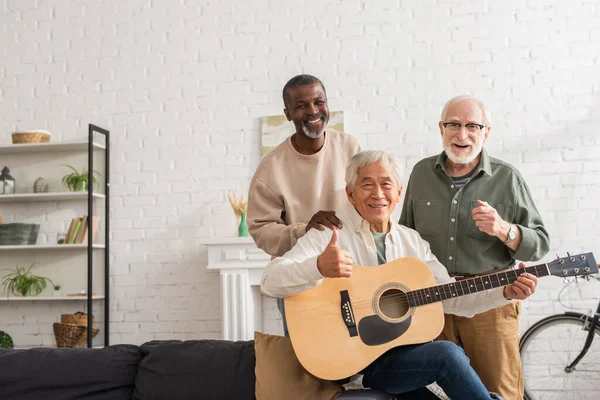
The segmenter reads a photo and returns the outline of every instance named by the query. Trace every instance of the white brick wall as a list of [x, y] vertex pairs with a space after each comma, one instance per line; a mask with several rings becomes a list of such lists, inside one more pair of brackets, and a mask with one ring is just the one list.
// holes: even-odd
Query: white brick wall
[[[408, 171], [420, 158], [441, 151], [437, 122], [442, 104], [453, 95], [471, 92], [487, 102], [495, 118], [488, 146], [492, 154], [515, 164], [527, 178], [552, 236], [552, 253], [595, 251], [600, 260], [600, 139], [595, 135], [600, 123], [600, 7], [597, 1], [544, 0], [472, 1], [375, 0], [327, 1], [306, 0], [292, 4], [263, 0], [247, 2], [197, 1], [24, 1], [3, 0], [0, 15], [0, 143], [10, 143], [9, 132], [17, 128], [44, 128], [54, 132], [53, 141], [84, 137], [89, 122], [108, 128], [112, 134], [111, 280], [113, 292], [111, 304], [111, 343], [137, 343], [156, 338], [218, 338], [220, 334], [218, 275], [206, 270], [206, 249], [198, 244], [203, 237], [235, 235], [235, 219], [225, 198], [226, 191], [245, 193], [260, 156], [260, 117], [282, 112], [281, 89], [286, 80], [302, 71], [321, 77], [327, 86], [331, 108], [345, 110], [347, 129], [366, 147], [387, 147], [399, 155]], [[50, 326], [67, 304], [0, 302], [0, 329], [11, 331], [18, 346], [52, 344]], [[525, 307], [524, 326], [560, 308], [555, 299], [562, 282], [548, 277]], [[573, 303], [589, 305], [597, 294], [597, 286], [587, 285], [583, 301], [578, 289], [569, 297]], [[272, 302], [266, 305], [267, 331], [278, 332], [281, 326]]]

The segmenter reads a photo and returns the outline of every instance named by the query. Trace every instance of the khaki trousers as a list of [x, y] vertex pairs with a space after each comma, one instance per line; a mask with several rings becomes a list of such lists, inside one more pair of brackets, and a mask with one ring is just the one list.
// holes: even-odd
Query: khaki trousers
[[512, 303], [468, 318], [445, 314], [445, 326], [441, 334], [437, 339], [449, 340], [463, 347], [475, 370], [488, 390], [500, 394], [507, 400], [522, 400], [524, 395], [524, 384], [519, 349], [519, 339], [518, 320], [521, 309], [520, 301], [516, 300]]

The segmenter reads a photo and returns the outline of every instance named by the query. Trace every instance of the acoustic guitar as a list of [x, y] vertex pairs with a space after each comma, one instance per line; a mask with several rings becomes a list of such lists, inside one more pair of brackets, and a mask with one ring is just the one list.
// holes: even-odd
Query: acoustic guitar
[[427, 264], [416, 258], [406, 257], [375, 267], [353, 266], [351, 278], [326, 278], [315, 288], [287, 297], [284, 302], [287, 325], [294, 350], [300, 362], [307, 371], [321, 379], [336, 380], [351, 376], [360, 371], [390, 349], [398, 346], [423, 343], [433, 340], [440, 334], [444, 325], [444, 314], [440, 301], [512, 284], [524, 271], [539, 277], [552, 275], [561, 277], [584, 276], [598, 272], [598, 267], [591, 252], [560, 258], [548, 263], [470, 278], [455, 282], [437, 285]]

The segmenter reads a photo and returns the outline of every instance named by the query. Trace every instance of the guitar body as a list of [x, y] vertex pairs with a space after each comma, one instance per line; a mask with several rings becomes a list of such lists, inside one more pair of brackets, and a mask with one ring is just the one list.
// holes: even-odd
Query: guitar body
[[444, 325], [443, 304], [437, 302], [416, 307], [408, 307], [406, 292], [437, 285], [428, 265], [416, 258], [407, 257], [374, 267], [353, 266], [352, 278], [325, 278], [320, 285], [313, 289], [304, 291], [286, 298], [284, 303], [287, 323], [293, 348], [303, 367], [312, 374], [323, 379], [334, 380], [348, 377], [360, 371], [390, 349], [398, 346], [423, 343], [433, 340], [441, 333]]

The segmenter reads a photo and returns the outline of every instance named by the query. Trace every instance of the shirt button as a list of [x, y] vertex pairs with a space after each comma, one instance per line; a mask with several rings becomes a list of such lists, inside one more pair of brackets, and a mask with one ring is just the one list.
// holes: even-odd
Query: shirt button
[[427, 202], [428, 207], [431, 203], [429, 202]]
[[453, 188], [456, 186], [452, 185], [449, 187]]
[[457, 201], [455, 200], [452, 202], [455, 204], [457, 204]]
[[451, 222], [455, 222], [455, 218], [451, 218]]
[[454, 237], [450, 237], [450, 241], [454, 241]]
[[452, 260], [454, 258], [451, 256], [449, 256], [449, 260]]

